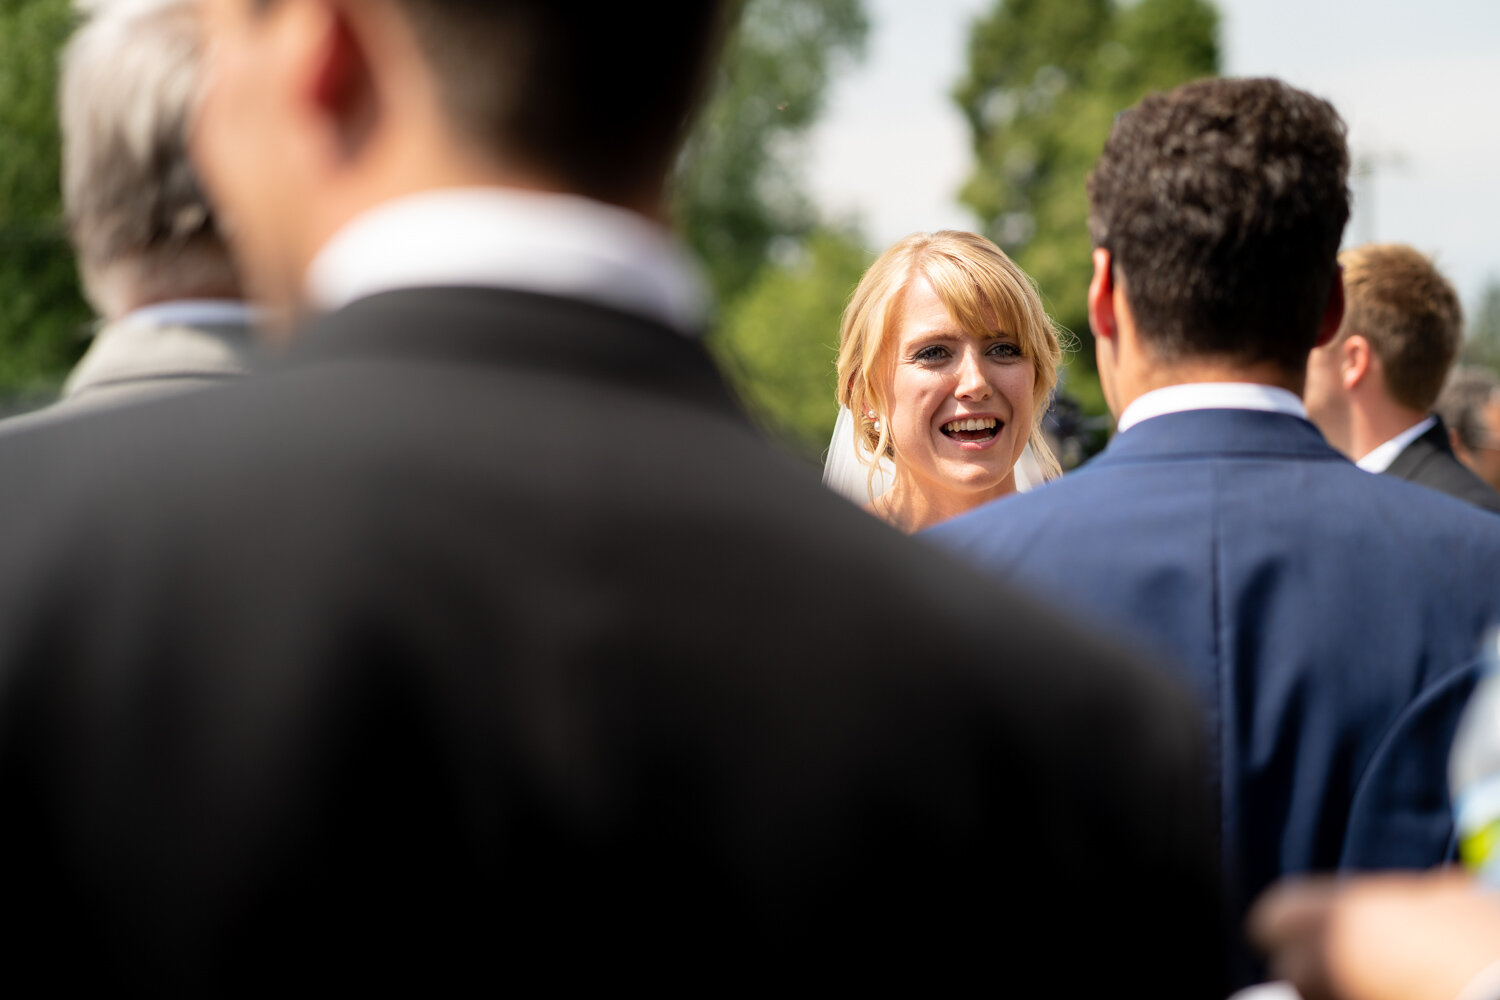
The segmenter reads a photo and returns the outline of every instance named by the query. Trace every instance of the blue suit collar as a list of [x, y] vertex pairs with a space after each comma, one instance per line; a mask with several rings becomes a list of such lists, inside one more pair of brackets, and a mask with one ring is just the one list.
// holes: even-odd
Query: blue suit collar
[[1312, 423], [1299, 417], [1273, 412], [1231, 409], [1203, 409], [1166, 414], [1149, 419], [1115, 436], [1095, 462], [1129, 461], [1144, 458], [1198, 458], [1259, 455], [1322, 460], [1348, 461], [1330, 446]]

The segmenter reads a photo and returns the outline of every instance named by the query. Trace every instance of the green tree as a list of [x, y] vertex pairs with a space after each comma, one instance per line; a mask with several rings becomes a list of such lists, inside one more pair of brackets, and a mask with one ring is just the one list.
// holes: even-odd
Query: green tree
[[1465, 338], [1460, 357], [1463, 362], [1488, 368], [1500, 374], [1500, 279], [1491, 278], [1485, 285], [1476, 308], [1470, 312]]
[[675, 209], [680, 230], [707, 268], [718, 301], [727, 307], [767, 263], [775, 246], [793, 243], [816, 228], [818, 220], [805, 195], [798, 170], [802, 140], [823, 109], [827, 85], [835, 72], [861, 55], [869, 26], [860, 0], [746, 0], [737, 31], [731, 36], [710, 101], [689, 141], [676, 187]]
[[678, 173], [674, 207], [679, 229], [705, 267], [721, 312], [708, 345], [751, 411], [767, 429], [810, 458], [825, 448], [836, 411], [833, 401], [833, 366], [840, 312], [868, 260], [855, 234], [827, 224], [810, 205], [799, 171], [802, 141], [823, 110], [827, 87], [834, 74], [861, 56], [869, 27], [861, 0], [747, 0], [722, 62], [712, 97], [688, 144]]
[[717, 353], [749, 409], [759, 417], [768, 430], [811, 459], [826, 449], [837, 412], [835, 363], [841, 314], [859, 278], [872, 259], [854, 234], [826, 227], [809, 234], [792, 259], [767, 266], [727, 312], [716, 343]]
[[[1086, 294], [1091, 268], [1084, 180], [1099, 156], [1116, 113], [1135, 104], [1145, 93], [1218, 72], [1217, 13], [1209, 0], [1141, 0], [1128, 4], [1110, 0], [1002, 0], [971, 29], [968, 70], [953, 94], [970, 124], [977, 163], [960, 197], [978, 216], [988, 234], [1037, 280], [1053, 318], [1079, 335], [1084, 363], [1092, 368], [1092, 342], [1087, 327]], [[1070, 388], [1099, 410], [1103, 404], [1087, 373], [1074, 370]]]
[[0, 289], [0, 406], [40, 402], [43, 394], [52, 390], [83, 349], [90, 311], [82, 299], [61, 216], [59, 178], [60, 144], [56, 119], [57, 52], [74, 23], [69, 0], [3, 0], [0, 4], [0, 151]]

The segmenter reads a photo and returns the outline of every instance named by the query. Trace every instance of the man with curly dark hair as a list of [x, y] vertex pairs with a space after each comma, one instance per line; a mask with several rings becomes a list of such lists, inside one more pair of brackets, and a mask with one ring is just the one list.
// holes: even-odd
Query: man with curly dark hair
[[1301, 394], [1310, 351], [1337, 332], [1345, 306], [1336, 253], [1349, 212], [1345, 127], [1330, 104], [1277, 80], [1215, 78], [1150, 96], [1118, 119], [1089, 183], [1094, 271], [1088, 302], [1101, 380], [1120, 432], [1101, 456], [1055, 485], [980, 509], [934, 530], [933, 537], [989, 570], [1025, 583], [1164, 652], [1210, 714], [1215, 761], [1208, 778], [1219, 807], [1222, 869], [1233, 914], [1281, 873], [1340, 868], [1424, 867], [1444, 860], [1452, 831], [1445, 789], [1446, 747], [1475, 676], [1474, 656], [1483, 630], [1500, 616], [1494, 569], [1500, 562], [1500, 529], [1492, 515], [1423, 487], [1362, 471], [1333, 449], [1307, 419]]

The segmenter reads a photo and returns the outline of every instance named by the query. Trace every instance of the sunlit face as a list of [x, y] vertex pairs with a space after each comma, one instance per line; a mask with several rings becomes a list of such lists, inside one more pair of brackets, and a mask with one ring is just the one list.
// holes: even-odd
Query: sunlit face
[[934, 496], [946, 495], [977, 503], [1014, 490], [1013, 467], [1029, 439], [1034, 413], [1035, 365], [1023, 352], [1016, 333], [996, 328], [993, 336], [980, 340], [971, 337], [955, 320], [924, 277], [918, 275], [908, 287], [891, 332], [894, 343], [887, 347], [893, 366], [886, 415], [896, 453], [898, 483], [905, 476], [912, 487]]
[[303, 213], [297, 206], [298, 188], [286, 176], [287, 140], [282, 128], [284, 116], [276, 101], [279, 62], [274, 51], [285, 3], [261, 7], [251, 0], [203, 0], [200, 10], [205, 50], [200, 102], [190, 135], [190, 151], [197, 171], [231, 241], [244, 281], [256, 297], [275, 307], [289, 307], [300, 293], [301, 263], [297, 251], [296, 226]]

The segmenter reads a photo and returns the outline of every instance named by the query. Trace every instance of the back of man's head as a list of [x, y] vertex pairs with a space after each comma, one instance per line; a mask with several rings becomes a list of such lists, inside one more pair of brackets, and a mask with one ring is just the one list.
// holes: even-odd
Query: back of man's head
[[112, 318], [146, 303], [185, 297], [236, 297], [239, 286], [211, 210], [188, 159], [185, 131], [196, 101], [201, 60], [196, 0], [98, 0], [78, 5], [89, 16], [69, 42], [63, 54], [59, 106], [63, 145], [63, 202], [85, 289], [96, 310]]
[[1208, 79], [1152, 95], [1119, 117], [1088, 184], [1094, 245], [1108, 250], [1120, 274], [1141, 340], [1163, 363], [1207, 356], [1239, 364], [1273, 363], [1299, 373], [1316, 341], [1337, 273], [1336, 253], [1349, 212], [1348, 161], [1344, 124], [1330, 104], [1273, 79]]
[[1432, 409], [1461, 345], [1463, 316], [1459, 298], [1451, 285], [1438, 271], [1430, 259], [1409, 246], [1397, 244], [1371, 244], [1341, 253], [1346, 310], [1336, 343], [1355, 333], [1364, 337], [1381, 363], [1387, 396], [1407, 409], [1425, 413]]
[[567, 189], [607, 202], [638, 201], [643, 191], [659, 189], [675, 162], [678, 146], [704, 87], [728, 13], [739, 6], [730, 0], [669, 0], [643, 8], [627, 4], [574, 5], [550, 0], [394, 0], [408, 19], [438, 82], [440, 99], [456, 127], [480, 147], [560, 181]]
[[1485, 408], [1500, 398], [1500, 379], [1486, 369], [1458, 365], [1451, 371], [1433, 407], [1460, 444], [1470, 451], [1492, 448], [1500, 443], [1491, 435], [1486, 419]]

